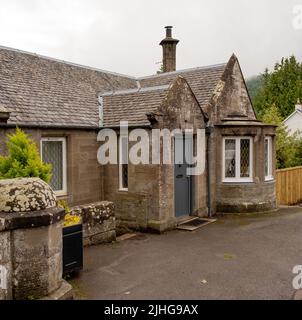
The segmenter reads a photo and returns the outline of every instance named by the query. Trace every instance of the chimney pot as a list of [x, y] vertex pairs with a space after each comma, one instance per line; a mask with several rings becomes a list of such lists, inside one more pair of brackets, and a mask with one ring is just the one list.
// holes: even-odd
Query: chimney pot
[[173, 26], [167, 26], [165, 27], [166, 31], [166, 38], [172, 38], [172, 30]]

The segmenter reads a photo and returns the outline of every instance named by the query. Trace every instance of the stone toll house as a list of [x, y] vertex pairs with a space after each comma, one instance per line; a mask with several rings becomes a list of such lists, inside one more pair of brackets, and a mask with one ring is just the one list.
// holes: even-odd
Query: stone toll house
[[[258, 121], [249, 96], [238, 60], [234, 54], [226, 63], [183, 70], [176, 70], [176, 48], [178, 41], [172, 37], [172, 27], [166, 27], [166, 36], [160, 43], [163, 49], [163, 72], [152, 76], [136, 78], [86, 67], [8, 48], [0, 47], [0, 153], [5, 154], [6, 134], [14, 132], [17, 125], [25, 130], [37, 143], [43, 160], [53, 164], [53, 174], [51, 185], [59, 199], [66, 199], [71, 206], [85, 205], [106, 200], [114, 202], [117, 222], [128, 226], [145, 230], [163, 231], [175, 227], [179, 221], [189, 216], [208, 216], [216, 213], [268, 211], [276, 208], [275, 185], [275, 127]], [[129, 131], [135, 128], [145, 128], [150, 135], [153, 128], [204, 130], [206, 137], [205, 161], [207, 169], [200, 176], [186, 176], [187, 164], [114, 165], [100, 165], [97, 160], [97, 151], [100, 145], [96, 138], [100, 129], [107, 128], [119, 131], [119, 121], [129, 121]], [[119, 135], [120, 148], [128, 138]], [[176, 148], [178, 137], [174, 137], [172, 153]], [[193, 138], [193, 147], [195, 151], [200, 147]]]

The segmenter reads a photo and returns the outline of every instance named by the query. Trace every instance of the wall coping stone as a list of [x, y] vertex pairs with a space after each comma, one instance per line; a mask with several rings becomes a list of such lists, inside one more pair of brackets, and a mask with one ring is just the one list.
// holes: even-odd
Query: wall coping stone
[[23, 212], [16, 212], [10, 213], [4, 212], [0, 212], [0, 232], [3, 231], [18, 229], [23, 228], [34, 228], [38, 227], [47, 226], [63, 220], [66, 211], [62, 208], [54, 207], [39, 211]]

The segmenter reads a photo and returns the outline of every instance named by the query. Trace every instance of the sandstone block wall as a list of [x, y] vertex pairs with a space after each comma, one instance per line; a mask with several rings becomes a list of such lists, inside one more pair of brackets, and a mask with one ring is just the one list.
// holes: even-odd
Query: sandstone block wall
[[[70, 205], [74, 206], [102, 200], [102, 180], [101, 167], [97, 160], [97, 151], [99, 145], [97, 141], [97, 131], [91, 130], [57, 129], [40, 129], [22, 128], [36, 143], [39, 150], [40, 150], [40, 140], [44, 137], [66, 137], [67, 171], [67, 193], [59, 198], [66, 200]], [[12, 128], [0, 128], [0, 155], [5, 155], [7, 151], [5, 143], [7, 139], [7, 134], [13, 134], [16, 130]]]

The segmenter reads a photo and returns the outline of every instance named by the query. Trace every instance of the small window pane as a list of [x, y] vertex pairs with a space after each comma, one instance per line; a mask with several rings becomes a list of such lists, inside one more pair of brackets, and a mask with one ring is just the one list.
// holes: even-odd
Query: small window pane
[[268, 176], [269, 174], [269, 162], [268, 164], [269, 160], [268, 158], [269, 156], [269, 143], [268, 139], [265, 139], [265, 151], [264, 149], [265, 153], [265, 176]]
[[124, 188], [128, 188], [128, 164], [122, 164], [122, 187]]
[[121, 178], [120, 184], [120, 188], [125, 189], [129, 188], [128, 187], [128, 138], [123, 136], [121, 136], [120, 139], [120, 180]]
[[235, 177], [236, 171], [235, 169], [236, 165], [235, 154], [236, 156], [236, 141], [233, 139], [226, 139], [225, 142], [225, 177], [227, 178], [231, 177]]
[[248, 139], [241, 139], [240, 142], [240, 177], [249, 177], [250, 175], [250, 140]]
[[53, 190], [57, 191], [59, 190], [63, 190], [63, 146], [62, 141], [43, 141], [42, 144], [42, 158], [43, 162], [52, 164], [52, 177], [50, 183], [49, 183]]

